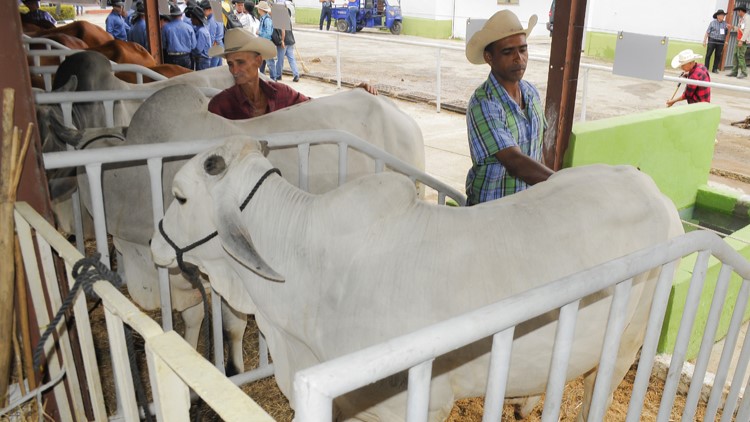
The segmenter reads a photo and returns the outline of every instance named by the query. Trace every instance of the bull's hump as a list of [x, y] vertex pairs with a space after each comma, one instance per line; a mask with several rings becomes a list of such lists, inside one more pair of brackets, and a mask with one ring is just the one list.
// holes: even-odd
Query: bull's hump
[[175, 85], [163, 88], [152, 95], [138, 108], [131, 121], [128, 131], [128, 144], [136, 144], [210, 138], [212, 123], [218, 117], [208, 112], [207, 107], [208, 101], [198, 88], [188, 85]]

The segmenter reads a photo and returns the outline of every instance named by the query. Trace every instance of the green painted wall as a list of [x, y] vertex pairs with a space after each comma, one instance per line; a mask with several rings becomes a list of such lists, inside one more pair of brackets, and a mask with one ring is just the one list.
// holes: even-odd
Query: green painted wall
[[706, 184], [711, 165], [715, 137], [719, 122], [720, 110], [718, 106], [705, 103], [694, 104], [575, 124], [571, 136], [569, 146], [564, 158], [564, 167], [577, 166], [596, 163], [633, 165], [652, 177], [663, 193], [670, 197], [679, 210], [689, 209], [695, 202], [698, 187]]
[[[438, 39], [448, 39], [452, 34], [451, 20], [438, 20], [409, 17], [404, 17], [403, 22], [402, 34]], [[320, 12], [320, 8], [297, 8], [295, 14], [296, 23], [317, 25], [319, 24]]]
[[721, 189], [713, 188], [709, 186], [704, 186], [699, 188], [696, 199], [696, 206], [726, 214], [733, 214], [738, 203], [740, 194], [733, 194]]
[[[693, 254], [682, 259], [671, 291], [661, 336], [657, 352], [662, 353], [672, 353], [674, 347], [685, 306], [685, 302], [697, 254]], [[710, 258], [709, 264], [695, 319], [691, 336], [688, 344], [687, 359], [695, 358], [699, 351], [705, 325], [716, 285], [721, 264], [714, 258]], [[726, 336], [742, 280], [734, 273], [730, 280], [729, 285], [716, 335], [713, 340], [717, 341]], [[750, 244], [731, 239], [725, 241], [747, 259], [750, 259]], [[750, 225], [736, 232], [731, 236], [750, 243]], [[750, 306], [745, 310], [743, 322], [750, 318]]]
[[[615, 56], [615, 50], [617, 38], [617, 34], [590, 31], [586, 33], [584, 51], [587, 56], [595, 57], [613, 61]], [[704, 54], [706, 49], [699, 43], [676, 40], [669, 40], [665, 64], [666, 67], [671, 69], [671, 61], [673, 57], [683, 50], [690, 49], [699, 54]]]

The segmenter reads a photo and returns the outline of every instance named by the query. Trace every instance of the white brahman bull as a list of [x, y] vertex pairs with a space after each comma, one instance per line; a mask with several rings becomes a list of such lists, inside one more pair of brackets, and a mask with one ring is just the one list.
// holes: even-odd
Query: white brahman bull
[[[313, 195], [301, 191], [269, 171], [274, 165], [262, 155], [257, 142], [230, 142], [191, 159], [174, 178], [174, 200], [162, 221], [164, 233], [181, 248], [217, 229], [218, 238], [185, 254], [183, 259], [199, 266], [233, 307], [257, 306], [256, 319], [269, 344], [279, 387], [294, 405], [292, 386], [294, 372], [455, 316], [665, 240], [682, 233], [679, 217], [670, 200], [660, 193], [651, 178], [631, 167], [594, 166], [562, 170], [544, 183], [504, 199], [464, 209], [427, 204], [417, 199], [413, 182], [392, 172], [363, 177], [325, 194]], [[462, 348], [434, 361], [430, 420], [444, 420], [455, 400], [485, 393], [490, 338]], [[544, 391], [556, 325], [541, 317], [517, 329], [506, 397], [536, 396]], [[603, 293], [582, 301], [567, 379], [592, 373], [598, 360], [611, 297]], [[383, 382], [336, 399], [341, 418], [390, 421], [404, 419], [405, 394], [403, 383]], [[617, 386], [631, 364], [642, 342], [655, 283], [643, 282], [658, 275], [654, 270], [635, 279], [613, 385]], [[150, 244], [157, 265], [174, 266], [175, 253], [158, 232]], [[255, 191], [243, 212], [239, 207]]]
[[[163, 89], [146, 100], [133, 117], [125, 142], [95, 141], [89, 148], [217, 138], [250, 133], [258, 136], [279, 132], [324, 129], [343, 129], [419, 169], [424, 169], [424, 146], [421, 130], [414, 120], [396, 107], [394, 103], [382, 96], [372, 96], [361, 88], [313, 100], [253, 119], [231, 121], [207, 111], [208, 99], [192, 86], [178, 85]], [[108, 233], [112, 234], [116, 248], [124, 255], [124, 272], [130, 294], [136, 303], [147, 309], [157, 309], [160, 305], [157, 273], [148, 248], [153, 229], [148, 173], [145, 164], [128, 167], [118, 166], [104, 167], [103, 183]], [[203, 314], [198, 295], [187, 280], [176, 274], [171, 275], [173, 308], [182, 312], [186, 327], [186, 339], [195, 347]], [[323, 145], [310, 148], [309, 188], [316, 193], [328, 191], [338, 186], [338, 146]], [[274, 149], [269, 158], [293, 184], [298, 182], [297, 148]], [[245, 325], [244, 315], [241, 324], [235, 318], [228, 328], [234, 366], [239, 370], [243, 369], [241, 343]], [[349, 151], [348, 167], [350, 179], [375, 172], [375, 162], [357, 151]], [[172, 177], [185, 161], [165, 161], [163, 173], [165, 205], [172, 200], [171, 189]], [[80, 194], [89, 208], [88, 187]], [[86, 178], [80, 175], [79, 184], [88, 186]], [[232, 316], [225, 308], [224, 315]]]

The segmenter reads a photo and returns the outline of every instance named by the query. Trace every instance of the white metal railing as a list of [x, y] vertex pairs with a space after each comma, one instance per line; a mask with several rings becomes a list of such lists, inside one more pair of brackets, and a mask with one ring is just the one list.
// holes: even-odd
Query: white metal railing
[[[152, 319], [137, 308], [108, 281], [96, 281], [92, 288], [101, 299], [104, 309], [110, 350], [113, 358], [113, 379], [121, 400], [123, 416], [128, 422], [140, 420], [138, 407], [135, 398], [125, 336], [125, 323], [144, 338], [149, 378], [154, 399], [154, 412], [159, 420], [189, 421], [190, 389], [196, 393], [225, 420], [242, 421], [248, 420], [273, 421], [256, 403], [207, 362], [174, 331], [164, 332]], [[82, 390], [78, 382], [77, 370], [84, 371], [95, 421], [108, 420], [85, 297], [79, 294], [74, 303], [74, 318], [84, 368], [76, 368], [65, 319], [56, 328], [58, 347], [48, 341], [45, 348], [51, 378], [63, 380], [54, 387], [55, 398], [63, 420], [85, 420]], [[63, 259], [69, 287], [73, 285], [72, 268], [83, 256], [46, 221], [26, 203], [16, 203], [15, 220], [25, 268], [40, 327], [45, 327], [51, 320], [44, 294], [45, 286], [49, 296], [49, 307], [57, 311], [62, 304], [54, 262], [54, 253]], [[11, 403], [12, 409], [24, 403]], [[41, 268], [37, 266], [37, 258], [41, 264]]]
[[[56, 73], [58, 66], [41, 66], [41, 57], [56, 57], [62, 62], [68, 56], [85, 50], [77, 50], [71, 49], [53, 40], [42, 38], [32, 38], [24, 36], [22, 40], [26, 48], [26, 55], [33, 58], [33, 66], [30, 67], [30, 74], [42, 74], [45, 85], [45, 91], [49, 92], [52, 88], [52, 76]], [[135, 64], [125, 63], [122, 64], [111, 62], [113, 72], [131, 72], [136, 74], [136, 84], [143, 84], [143, 77], [146, 76], [155, 81], [166, 80], [167, 77], [143, 66]], [[43, 44], [46, 48], [43, 50], [29, 50], [30, 44]]]
[[[435, 49], [436, 60], [435, 71], [435, 79], [436, 111], [441, 112], [442, 72], [442, 65], [441, 56], [443, 50], [450, 50], [464, 52], [466, 48], [456, 45], [448, 45], [432, 42], [418, 42], [400, 39], [396, 37], [375, 37], [362, 34], [352, 34], [299, 28], [295, 28], [295, 32], [305, 32], [321, 36], [336, 37], [336, 71], [337, 87], [341, 87], [342, 74], [341, 69], [341, 37], [354, 37], [358, 40], [368, 40], [373, 42], [402, 44]], [[613, 67], [580, 62], [579, 66], [583, 71], [582, 82], [581, 110], [580, 121], [586, 121], [586, 115], [588, 88], [588, 78], [591, 70], [597, 70], [612, 73]], [[664, 76], [663, 80], [669, 82], [675, 82], [714, 88], [743, 93], [750, 93], [750, 87], [741, 86], [712, 82], [702, 82], [689, 79], [670, 76]], [[534, 61], [549, 63], [549, 57], [538, 55], [529, 55], [529, 60]]]
[[[113, 147], [101, 149], [44, 153], [44, 161], [46, 170], [81, 166], [85, 168], [90, 190], [97, 248], [105, 265], [109, 264], [109, 256], [101, 178], [103, 165], [113, 163], [130, 163], [138, 165], [146, 159], [151, 186], [153, 224], [155, 229], [163, 216], [162, 177], [162, 162], [164, 158], [190, 156], [222, 143], [224, 139], [216, 139]], [[460, 205], [465, 205], [465, 195], [431, 176], [347, 132], [335, 130], [282, 133], [265, 135], [259, 137], [268, 142], [271, 149], [297, 147], [299, 160], [299, 177], [297, 184], [305, 190], [309, 184], [309, 154], [311, 146], [321, 144], [338, 144], [339, 184], [343, 184], [348, 173], [347, 159], [349, 148], [353, 149], [373, 158], [376, 172], [382, 171], [386, 168], [405, 174], [414, 181], [421, 183], [437, 191], [437, 203], [444, 204], [447, 196]], [[223, 348], [221, 310], [219, 306], [221, 296], [213, 290], [212, 306], [215, 366], [223, 368], [224, 359]], [[167, 270], [160, 267], [159, 272], [163, 330], [171, 330], [172, 323]], [[270, 375], [271, 365], [264, 365], [257, 369], [232, 377], [233, 382], [243, 384]], [[82, 237], [82, 233], [77, 233], [77, 237]]]
[[[63, 114], [63, 121], [66, 126], [74, 127], [73, 117], [73, 104], [77, 103], [92, 102], [100, 102], [103, 104], [105, 113], [105, 127], [113, 127], [115, 120], [115, 103], [119, 101], [143, 101], [159, 90], [157, 89], [144, 89], [126, 90], [92, 91], [58, 92], [38, 92], [34, 93], [35, 103], [38, 105], [59, 105]], [[202, 87], [198, 89], [209, 98], [213, 96], [222, 90], [215, 88]]]
[[[737, 298], [720, 364], [707, 406], [704, 420], [713, 421], [719, 408], [723, 407], [722, 422], [732, 420], [737, 409], [736, 421], [750, 421], [750, 394], [738, 401], [742, 380], [750, 359], [750, 345], [747, 336], [728, 395], [720, 407], [728, 370], [750, 293], [750, 263], [716, 235], [705, 231], [695, 231], [666, 242], [580, 272], [465, 314], [388, 341], [298, 372], [294, 384], [295, 419], [301, 422], [331, 420], [333, 398], [405, 370], [409, 370], [407, 416], [409, 421], [427, 420], [425, 397], [429, 397], [431, 362], [437, 357], [484, 338], [493, 337], [490, 366], [491, 377], [486, 392], [484, 421], [500, 420], [502, 407], [492, 401], [502, 402], [510, 361], [514, 327], [547, 312], [560, 309], [560, 317], [542, 421], [557, 421], [570, 350], [577, 305], [581, 298], [614, 286], [614, 294], [588, 420], [604, 420], [613, 366], [619, 346], [619, 334], [622, 314], [617, 306], [626, 303], [633, 277], [653, 268], [662, 267], [656, 287], [627, 416], [627, 422], [639, 421], [676, 266], [680, 258], [699, 251], [660, 405], [657, 421], [669, 421], [672, 406], [705, 279], [710, 255], [722, 262], [694, 373], [683, 412], [682, 421], [693, 421], [730, 278], [734, 271], [744, 280]], [[417, 384], [420, 391], [412, 391]]]

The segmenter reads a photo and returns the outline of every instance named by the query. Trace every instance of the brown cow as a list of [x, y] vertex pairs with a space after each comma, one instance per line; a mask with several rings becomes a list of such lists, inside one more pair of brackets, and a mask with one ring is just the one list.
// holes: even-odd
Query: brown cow
[[58, 27], [50, 29], [43, 29], [39, 31], [25, 33], [31, 37], [41, 37], [45, 35], [61, 33], [75, 37], [84, 41], [87, 45], [91, 47], [100, 45], [114, 39], [112, 35], [108, 33], [102, 28], [86, 21], [77, 21]]
[[103, 44], [89, 47], [88, 51], [96, 51], [102, 54], [112, 61], [119, 63], [137, 64], [146, 67], [156, 66], [157, 64], [155, 60], [145, 48], [139, 44], [120, 40], [112, 40]]
[[[149, 67], [148, 68], [168, 78], [181, 75], [187, 73], [192, 72], [192, 70], [177, 65], [169, 64], [163, 64]], [[116, 72], [114, 76], [124, 81], [130, 83], [137, 83], [136, 75], [132, 72]], [[154, 80], [147, 76], [143, 76], [143, 83], [153, 82]]]

